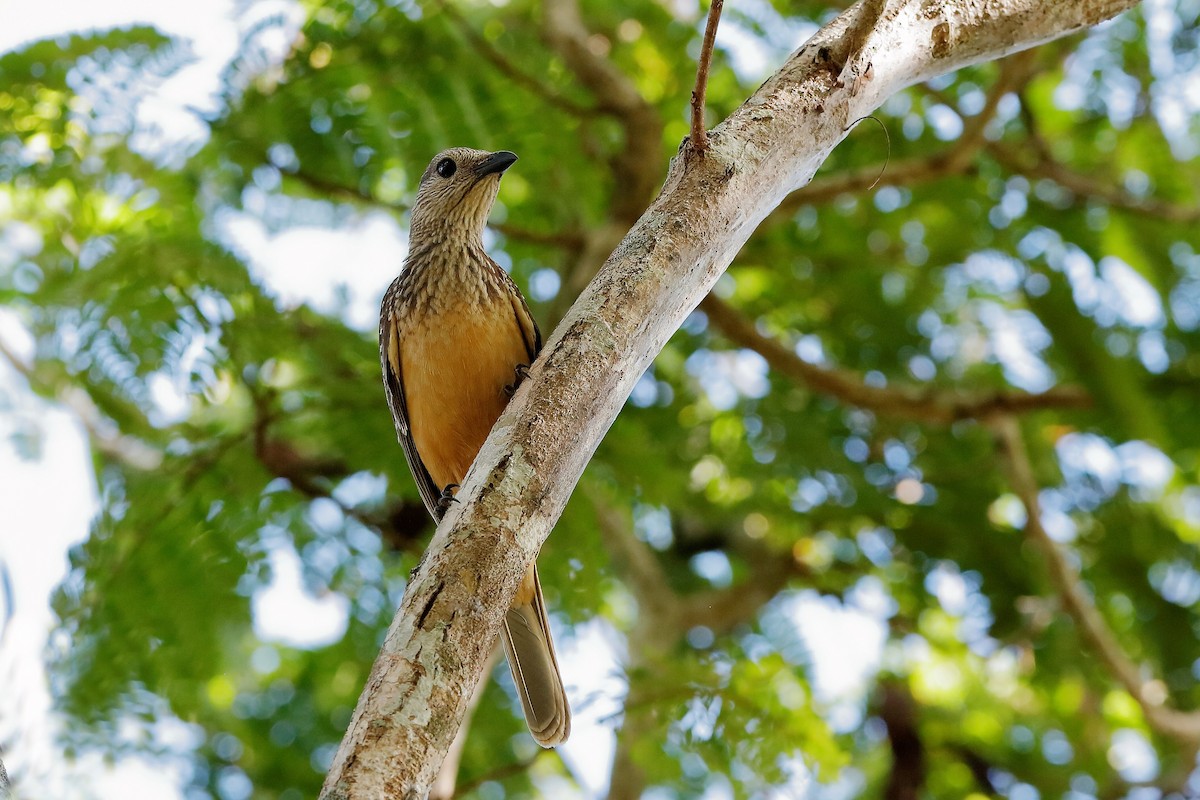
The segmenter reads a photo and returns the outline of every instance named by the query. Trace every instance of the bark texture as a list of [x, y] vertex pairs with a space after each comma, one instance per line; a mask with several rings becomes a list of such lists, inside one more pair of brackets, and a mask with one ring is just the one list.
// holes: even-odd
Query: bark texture
[[441, 523], [395, 617], [326, 780], [323, 799], [425, 798], [451, 745], [518, 583], [560, 514], [584, 468], [635, 383], [671, 335], [705, 295], [756, 227], [788, 193], [805, 184], [854, 122], [906, 86], [973, 63], [997, 58], [1103, 21], [1137, 4], [1134, 0], [862, 0], [816, 34], [736, 112], [709, 133], [709, 150], [699, 155], [685, 142], [673, 161], [663, 189], [568, 312], [485, 444], [458, 495], [460, 500]]

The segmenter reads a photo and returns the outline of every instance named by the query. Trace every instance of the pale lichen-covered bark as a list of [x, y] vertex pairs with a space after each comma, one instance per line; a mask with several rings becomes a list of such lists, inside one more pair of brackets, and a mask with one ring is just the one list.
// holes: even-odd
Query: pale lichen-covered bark
[[635, 383], [671, 335], [711, 287], [758, 224], [790, 192], [806, 183], [855, 121], [906, 86], [979, 61], [991, 60], [1099, 22], [1137, 4], [1126, 0], [863, 0], [817, 33], [739, 109], [710, 133], [710, 148], [701, 158], [684, 146], [673, 161], [663, 189], [569, 311], [487, 441], [458, 495], [460, 500], [442, 522], [392, 624], [325, 783], [323, 798], [424, 798], [451, 743], [520, 578], [552, 528], [586, 464]]

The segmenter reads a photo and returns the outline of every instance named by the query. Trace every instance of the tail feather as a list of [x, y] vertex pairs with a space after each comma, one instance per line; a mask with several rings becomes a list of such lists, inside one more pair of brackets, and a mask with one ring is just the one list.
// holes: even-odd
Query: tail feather
[[552, 642], [544, 601], [535, 568], [531, 567], [534, 591], [530, 602], [513, 606], [507, 613], [501, 635], [508, 661], [530, 731], [536, 741], [543, 747], [553, 747], [566, 741], [570, 732], [570, 711]]

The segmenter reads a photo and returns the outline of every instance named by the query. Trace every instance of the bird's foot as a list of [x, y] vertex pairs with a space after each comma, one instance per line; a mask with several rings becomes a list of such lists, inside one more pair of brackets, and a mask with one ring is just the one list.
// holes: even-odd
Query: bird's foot
[[513, 383], [505, 386], [504, 391], [507, 396], [511, 398], [524, 380], [529, 374], [530, 369], [529, 365], [523, 364], [518, 364], [514, 369], [515, 379]]
[[444, 487], [438, 501], [438, 508], [443, 511], [449, 508], [451, 503], [461, 502], [454, 496], [453, 490], [460, 488], [459, 484], [452, 483]]

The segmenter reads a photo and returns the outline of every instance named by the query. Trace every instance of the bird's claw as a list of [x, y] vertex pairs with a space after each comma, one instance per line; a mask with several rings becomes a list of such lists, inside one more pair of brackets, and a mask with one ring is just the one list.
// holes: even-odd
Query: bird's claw
[[504, 391], [507, 397], [511, 398], [522, 383], [524, 379], [528, 377], [530, 369], [529, 365], [523, 364], [517, 364], [514, 369], [515, 379], [513, 383], [505, 386]]
[[452, 483], [444, 487], [438, 501], [438, 508], [442, 510], [448, 509], [451, 503], [455, 503], [460, 502], [454, 495], [452, 490], [460, 488], [459, 484]]

